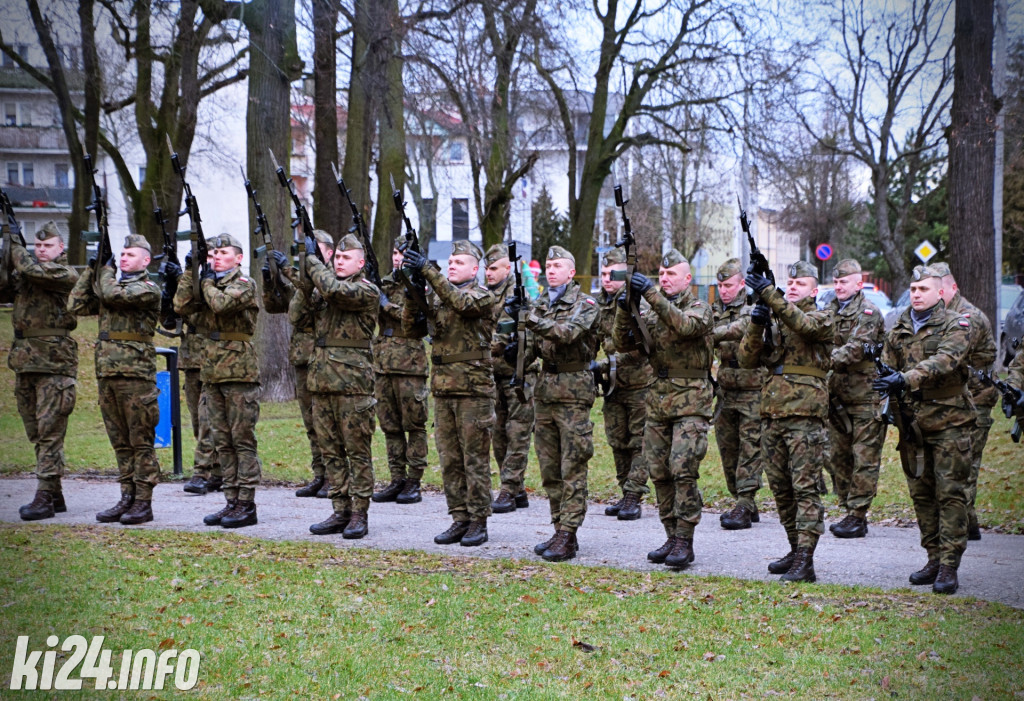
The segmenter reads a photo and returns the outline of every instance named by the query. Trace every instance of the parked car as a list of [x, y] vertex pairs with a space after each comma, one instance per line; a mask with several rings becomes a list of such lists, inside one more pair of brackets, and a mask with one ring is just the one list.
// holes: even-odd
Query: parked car
[[[884, 318], [892, 309], [892, 304], [887, 295], [883, 292], [871, 286], [866, 285], [862, 291], [866, 298], [878, 307]], [[818, 309], [823, 309], [831, 303], [835, 298], [835, 292], [833, 287], [820, 287], [816, 299], [816, 305]]]
[[996, 359], [1006, 365], [1011, 361], [1015, 353], [1014, 342], [1024, 343], [1024, 290], [1021, 290], [1005, 316], [999, 341], [999, 357]]

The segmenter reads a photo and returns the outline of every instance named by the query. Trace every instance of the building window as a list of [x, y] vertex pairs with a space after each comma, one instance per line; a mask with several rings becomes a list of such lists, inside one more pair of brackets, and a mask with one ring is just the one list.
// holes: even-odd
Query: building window
[[35, 187], [34, 178], [34, 167], [32, 163], [22, 163], [22, 184], [27, 187]]
[[17, 163], [9, 163], [7, 165], [7, 185], [19, 185], [19, 167]]
[[36, 222], [34, 221], [28, 220], [23, 222], [19, 222], [22, 234], [27, 241], [31, 241], [35, 238], [36, 228]]
[[78, 55], [78, 51], [77, 47], [70, 45], [65, 45], [57, 47], [65, 67], [73, 69], [79, 68]]
[[3, 113], [4, 125], [7, 126], [17, 126], [17, 103], [4, 103]]
[[69, 165], [64, 163], [58, 163], [54, 165], [55, 179], [55, 186], [59, 188], [69, 188]]
[[146, 166], [138, 166], [138, 180], [140, 188], [145, 182], [146, 174]]
[[[15, 44], [11, 47], [22, 59], [27, 61], [28, 55], [28, 46], [23, 44]], [[4, 51], [2, 66], [5, 67], [16, 67], [17, 65], [14, 59], [5, 52]]]
[[464, 158], [464, 143], [458, 140], [450, 142], [450, 161], [456, 163], [461, 163]]
[[465, 240], [469, 238], [469, 216], [468, 199], [464, 198], [452, 198], [452, 240]]

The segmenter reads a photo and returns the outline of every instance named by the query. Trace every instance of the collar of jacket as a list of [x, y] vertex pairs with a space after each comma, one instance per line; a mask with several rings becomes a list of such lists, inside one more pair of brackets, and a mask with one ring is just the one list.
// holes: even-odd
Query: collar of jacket
[[[940, 299], [938, 303], [932, 308], [932, 312], [921, 328], [926, 328], [932, 326], [940, 325], [944, 322], [946, 308], [944, 302]], [[911, 313], [914, 307], [908, 307], [900, 316], [893, 329], [899, 328], [904, 330], [914, 336], [913, 323], [911, 319]]]
[[831, 306], [834, 313], [844, 316], [851, 316], [861, 309], [863, 299], [865, 299], [861, 290], [857, 290], [849, 299], [845, 307], [842, 307], [840, 301], [837, 297], [831, 302]]

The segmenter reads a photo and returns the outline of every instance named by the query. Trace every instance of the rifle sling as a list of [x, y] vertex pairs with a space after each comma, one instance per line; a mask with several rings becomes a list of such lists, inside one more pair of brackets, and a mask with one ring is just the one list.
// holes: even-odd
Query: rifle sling
[[99, 340], [104, 341], [131, 341], [145, 343], [153, 343], [154, 335], [146, 335], [137, 333], [125, 332], [101, 331], [98, 335]]

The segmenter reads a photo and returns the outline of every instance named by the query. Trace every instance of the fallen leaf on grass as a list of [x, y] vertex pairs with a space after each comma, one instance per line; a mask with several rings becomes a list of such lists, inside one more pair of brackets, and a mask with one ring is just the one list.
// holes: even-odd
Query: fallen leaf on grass
[[572, 646], [580, 649], [585, 652], [595, 652], [598, 648], [585, 642], [572, 638]]

